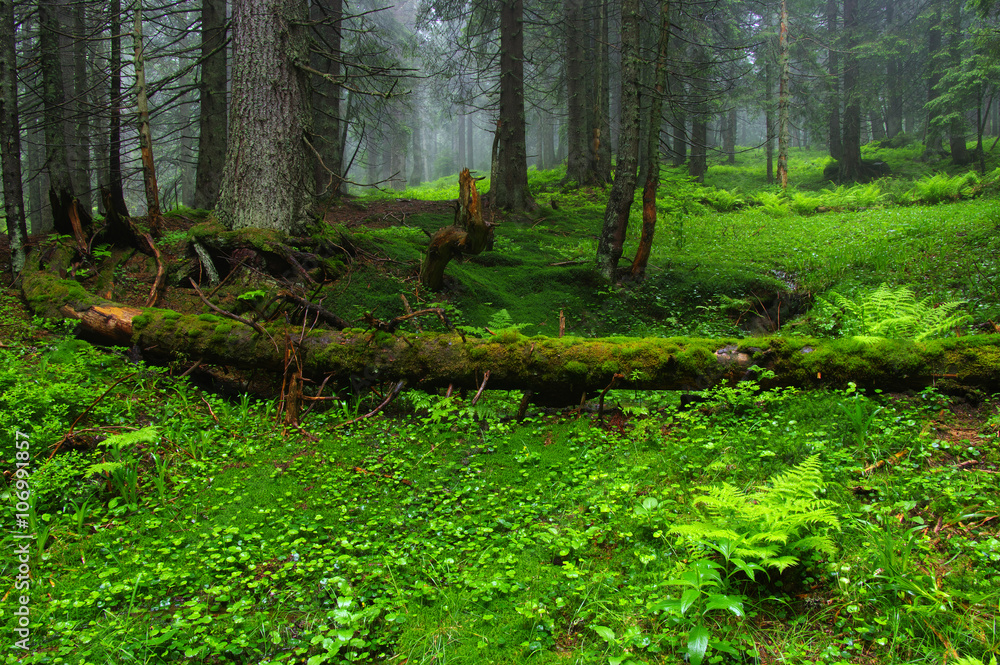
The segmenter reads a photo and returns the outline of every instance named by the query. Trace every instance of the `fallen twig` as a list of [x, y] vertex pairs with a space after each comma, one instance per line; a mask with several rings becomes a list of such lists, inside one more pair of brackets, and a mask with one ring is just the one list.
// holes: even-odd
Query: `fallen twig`
[[490, 372], [491, 371], [487, 370], [484, 375], [482, 383], [479, 388], [476, 394], [471, 402], [471, 405], [474, 406], [480, 398], [484, 390], [488, 380], [490, 376]]

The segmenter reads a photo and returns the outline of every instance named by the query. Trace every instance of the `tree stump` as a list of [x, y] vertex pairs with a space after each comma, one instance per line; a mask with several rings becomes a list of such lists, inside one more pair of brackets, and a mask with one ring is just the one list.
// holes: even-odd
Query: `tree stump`
[[463, 254], [478, 254], [492, 246], [493, 236], [493, 226], [483, 220], [479, 196], [475, 182], [467, 168], [460, 173], [460, 187], [459, 202], [453, 225], [439, 229], [432, 237], [420, 271], [420, 282], [427, 288], [435, 291], [440, 290], [443, 284], [444, 272], [449, 261], [453, 258], [460, 260]]

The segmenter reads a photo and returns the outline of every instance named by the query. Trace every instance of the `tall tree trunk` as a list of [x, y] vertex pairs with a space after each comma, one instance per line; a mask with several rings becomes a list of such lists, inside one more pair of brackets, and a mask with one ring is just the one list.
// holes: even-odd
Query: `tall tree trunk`
[[70, 128], [70, 136], [73, 144], [72, 173], [74, 180], [73, 186], [82, 207], [89, 212], [93, 209], [91, 191], [92, 191], [90, 150], [91, 144], [91, 112], [88, 106], [88, 98], [90, 94], [90, 85], [88, 79], [90, 57], [87, 50], [86, 4], [80, 3], [72, 7], [74, 31], [73, 50], [73, 86], [74, 118]]
[[596, 39], [594, 59], [595, 68], [594, 77], [595, 86], [592, 117], [593, 117], [592, 144], [593, 151], [592, 168], [595, 182], [604, 186], [611, 181], [610, 99], [609, 95], [610, 79], [608, 0], [600, 0], [596, 7]]
[[457, 111], [457, 132], [456, 130], [457, 146], [456, 153], [457, 163], [460, 169], [469, 168], [466, 162], [466, 116], [460, 107]]
[[872, 141], [879, 141], [885, 139], [886, 135], [886, 126], [879, 108], [871, 108], [869, 111], [869, 122], [871, 129], [871, 137]]
[[309, 77], [295, 64], [308, 59], [307, 9], [303, 0], [243, 0], [233, 5], [233, 75], [228, 147], [224, 175], [217, 208], [217, 217], [228, 229], [266, 228], [290, 231], [299, 227], [308, 217], [308, 194], [313, 177], [306, 139], [311, 128]]
[[661, 5], [661, 18], [659, 36], [659, 45], [655, 67], [655, 80], [653, 93], [650, 100], [650, 117], [646, 139], [647, 144], [646, 153], [647, 164], [646, 175], [642, 197], [642, 228], [638, 247], [630, 269], [631, 275], [634, 279], [642, 279], [645, 275], [654, 236], [657, 217], [656, 195], [659, 183], [660, 161], [660, 138], [662, 123], [662, 110], [664, 98], [666, 94], [667, 72], [667, 62], [670, 32], [670, 0], [664, 0]]
[[672, 135], [672, 164], [675, 166], [682, 166], [687, 160], [687, 150], [688, 146], [686, 124], [686, 116], [682, 113], [675, 113], [675, 118], [672, 124], [673, 128]]
[[110, 110], [108, 131], [109, 131], [108, 179], [107, 188], [110, 199], [109, 204], [119, 218], [127, 217], [128, 213], [124, 197], [121, 157], [121, 110], [123, 103], [121, 87], [122, 77], [121, 24], [121, 0], [110, 0], [110, 29], [111, 37], [110, 60], [110, 83], [109, 98]]
[[90, 224], [89, 212], [80, 206], [72, 187], [64, 126], [68, 103], [60, 53], [60, 35], [65, 31], [60, 22], [61, 0], [40, 0], [39, 5], [39, 38], [40, 60], [43, 82], [44, 123], [46, 149], [46, 168], [49, 178], [49, 201], [52, 208], [53, 228], [59, 234], [72, 236], [80, 246], [85, 243], [85, 233]]
[[139, 141], [143, 171], [144, 190], [147, 206], [147, 220], [154, 235], [158, 235], [162, 225], [162, 216], [160, 208], [159, 195], [155, 169], [145, 75], [145, 64], [142, 28], [142, 5], [141, 0], [136, 5], [133, 33], [135, 48], [133, 64], [135, 68], [139, 130]]
[[347, 124], [342, 116], [342, 106], [343, 88], [340, 81], [343, 69], [342, 60], [342, 42], [343, 0], [325, 0], [311, 2], [311, 18], [313, 22], [313, 37], [316, 43], [310, 54], [310, 64], [313, 69], [326, 75], [312, 77], [312, 133], [310, 137], [314, 160], [314, 194], [321, 199], [338, 198], [344, 191], [344, 148], [343, 132]]
[[589, 153], [587, 129], [591, 125], [588, 121], [588, 75], [584, 48], [585, 32], [584, 9], [582, 0], [564, 0], [564, 18], [566, 27], [565, 46], [566, 95], [567, 109], [567, 168], [566, 179], [581, 186], [590, 184]]
[[925, 157], [932, 158], [942, 150], [942, 129], [935, 120], [940, 112], [929, 104], [939, 97], [938, 87], [941, 79], [942, 61], [944, 55], [942, 51], [942, 5], [944, 0], [932, 0], [935, 7], [934, 13], [931, 19], [932, 23], [928, 32], [928, 64], [927, 87], [928, 114], [925, 134]]
[[27, 230], [22, 187], [21, 154], [21, 143], [17, 91], [17, 74], [15, 44], [15, 25], [13, 0], [0, 0], [0, 170], [2, 168], [4, 208], [11, 260], [12, 274], [16, 276], [24, 267], [26, 252]]
[[29, 232], [34, 234], [50, 232], [53, 228], [52, 213], [51, 207], [46, 204], [48, 185], [48, 180], [45, 165], [45, 154], [43, 124], [43, 119], [38, 116], [28, 119], [27, 137], [28, 141], [26, 148], [28, 167], [28, 192], [27, 211], [29, 223]]
[[199, 138], [194, 207], [209, 210], [214, 207], [218, 198], [225, 161], [227, 137], [227, 69], [226, 0], [202, 0], [201, 19], [201, 55], [199, 97], [200, 104], [199, 119]]
[[513, 212], [518, 212], [534, 209], [535, 203], [528, 190], [524, 100], [523, 0], [502, 0], [500, 27], [501, 36], [500, 57], [500, 100], [496, 169], [491, 175], [490, 198], [493, 206]]
[[780, 72], [779, 91], [778, 130], [778, 182], [783, 190], [787, 189], [788, 181], [788, 151], [790, 138], [789, 131], [789, 105], [790, 101], [789, 80], [790, 73], [789, 66], [788, 26], [787, 0], [782, 0], [779, 27], [779, 66]]
[[765, 100], [765, 145], [766, 167], [766, 184], [774, 184], [774, 141], [777, 125], [775, 116], [774, 89], [774, 64], [772, 60], [772, 53], [768, 47], [765, 57], [764, 70]]
[[473, 169], [474, 167], [474, 147], [473, 140], [474, 124], [472, 115], [468, 115], [466, 119], [466, 147], [467, 153], [466, 164], [468, 168]]
[[[901, 73], [899, 65], [899, 56], [894, 49], [886, 55], [887, 63], [887, 81], [888, 95], [886, 113], [886, 136], [890, 139], [896, 136], [903, 131], [903, 83], [900, 79]], [[886, 0], [886, 30], [891, 31], [895, 29], [894, 13], [896, 0]]]
[[827, 54], [828, 76], [827, 105], [829, 110], [828, 123], [828, 138], [830, 155], [836, 160], [840, 160], [842, 155], [840, 112], [841, 101], [839, 88], [841, 75], [839, 67], [838, 37], [840, 33], [837, 22], [837, 0], [827, 0], [827, 39], [829, 43]]
[[[953, 165], [969, 165], [972, 161], [972, 156], [967, 147], [966, 138], [967, 127], [963, 116], [969, 100], [967, 96], [958, 95], [956, 106], [953, 110], [953, 117], [949, 124], [949, 143]], [[964, 0], [951, 0], [949, 7], [949, 66], [955, 71], [960, 71], [962, 67], [962, 44], [964, 36], [962, 30], [962, 8], [964, 4]]]
[[859, 88], [859, 64], [857, 55], [853, 50], [858, 44], [859, 19], [857, 13], [859, 0], [844, 0], [843, 16], [846, 48], [844, 58], [844, 89], [845, 107], [843, 127], [842, 157], [839, 163], [839, 180], [844, 181], [858, 181], [863, 179], [861, 154], [860, 150], [861, 140], [861, 98], [862, 92]]
[[540, 117], [539, 121], [542, 139], [541, 154], [543, 168], [548, 169], [553, 168], [556, 163], [555, 128], [551, 112], [544, 110], [539, 110]]
[[412, 153], [413, 157], [411, 174], [409, 178], [409, 186], [416, 187], [426, 179], [424, 173], [424, 159], [422, 147], [422, 135], [421, 108], [415, 106], [411, 117], [412, 139]]
[[699, 112], [692, 120], [691, 143], [691, 152], [689, 164], [689, 175], [696, 179], [699, 183], [703, 183], [707, 170], [708, 134], [708, 116]]
[[723, 135], [723, 150], [726, 155], [726, 161], [728, 165], [736, 165], [736, 146], [737, 126], [738, 116], [737, 109], [734, 107], [729, 109], [726, 115], [725, 124]]
[[640, 100], [638, 50], [639, 20], [639, 0], [622, 0], [621, 11], [621, 71], [620, 94], [621, 105], [618, 155], [613, 183], [604, 215], [604, 220], [597, 251], [597, 266], [602, 275], [610, 281], [617, 279], [618, 262], [622, 256], [629, 215], [635, 192], [639, 141], [639, 104]]

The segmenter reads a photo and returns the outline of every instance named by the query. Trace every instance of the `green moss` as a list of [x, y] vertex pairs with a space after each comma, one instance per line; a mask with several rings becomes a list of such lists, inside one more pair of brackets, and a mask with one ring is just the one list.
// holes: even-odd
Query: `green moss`
[[572, 375], [581, 376], [586, 376], [588, 372], [588, 366], [582, 362], [576, 361], [569, 361], [564, 366], [565, 372]]
[[[149, 312], [144, 312], [144, 313], [132, 319], [133, 330], [138, 330], [142, 329], [150, 325], [154, 319], [153, 314]], [[170, 314], [174, 314], [174, 316], [167, 316], [165, 312], [162, 318], [171, 320], [180, 318], [180, 315], [175, 312], [170, 312]]]
[[619, 372], [620, 366], [618, 362], [613, 361], [609, 361], [602, 362], [599, 368], [599, 371], [604, 374], [614, 374]]
[[224, 320], [213, 314], [204, 313], [197, 316], [199, 321], [210, 323], [220, 323]]
[[172, 310], [165, 310], [161, 315], [163, 320], [175, 320], [181, 318], [181, 314], [179, 312]]

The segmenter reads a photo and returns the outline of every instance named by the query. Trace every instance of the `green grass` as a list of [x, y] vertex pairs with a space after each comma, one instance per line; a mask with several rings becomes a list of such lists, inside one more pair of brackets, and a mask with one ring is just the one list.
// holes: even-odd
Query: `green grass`
[[[387, 385], [315, 404], [299, 430], [280, 427], [275, 402], [244, 396], [224, 398], [176, 377], [191, 361], [166, 369], [130, 363], [122, 349], [96, 350], [59, 327], [32, 322], [12, 291], [0, 293], [0, 429], [5, 460], [16, 460], [15, 441], [28, 441], [31, 529], [30, 645], [24, 663], [294, 662], [525, 663], [793, 662], [798, 663], [935, 663], [996, 656], [1000, 573], [996, 524], [1000, 502], [1000, 400], [956, 401], [931, 389], [911, 395], [864, 394], [851, 384], [821, 391], [759, 390], [753, 380], [705, 391], [695, 409], [680, 409], [675, 393], [610, 391], [606, 416], [532, 409], [521, 423], [514, 418], [522, 395], [490, 390], [473, 406], [470, 395], [406, 393], [379, 416], [343, 428], [340, 424], [380, 403]], [[400, 227], [331, 229], [330, 242], [352, 248], [342, 277], [314, 297], [345, 318], [393, 318], [410, 306], [444, 305], [452, 323], [470, 329], [518, 327], [527, 334], [556, 335], [561, 310], [569, 335], [745, 335], [753, 318], [780, 317], [785, 334], [835, 335], [853, 331], [826, 302], [866, 303], [877, 289], [910, 294], [924, 309], [959, 300], [975, 325], [1000, 319], [1000, 221], [994, 172], [973, 177], [933, 164], [910, 164], [916, 147], [866, 150], [909, 178], [850, 187], [820, 181], [826, 158], [821, 152], [793, 152], [793, 188], [787, 195], [763, 186], [762, 154], [742, 152], [735, 167], [712, 164], [706, 189], [674, 169], [664, 169], [657, 234], [646, 282], [607, 285], [592, 267], [607, 192], [564, 185], [564, 170], [529, 173], [539, 209], [516, 220], [498, 220], [495, 250], [449, 265], [445, 291], [425, 294], [415, 279], [428, 234], [451, 222], [450, 215], [413, 215]], [[766, 492], [806, 462], [813, 473], [795, 499], [822, 509], [837, 549], [788, 529], [797, 563], [738, 556], [703, 497], [728, 500], [743, 543], [763, 534], [779, 545], [782, 528], [758, 520]], [[14, 523], [3, 534], [4, 631], [15, 636], [17, 602]], [[406, 192], [406, 198], [456, 198], [453, 178]], [[638, 208], [630, 225], [625, 259], [638, 239]], [[16, 506], [16, 478], [4, 479], [4, 499]], [[799, 309], [783, 315], [779, 307], [795, 297]]]
[[[108, 397], [107, 411], [85, 420], [87, 428], [104, 427], [130, 408], [157, 427], [156, 439], [123, 451], [140, 464], [139, 501], [128, 507], [114, 489], [80, 471], [54, 474], [47, 469], [80, 453], [58, 455], [48, 463], [42, 437], [32, 438], [36, 485], [77, 497], [71, 507], [54, 497], [37, 508], [48, 529], [48, 546], [32, 553], [32, 617], [31, 650], [21, 662], [172, 662], [226, 658], [243, 662], [525, 662], [674, 661], [691, 652], [689, 633], [705, 631], [708, 656], [737, 652], [755, 662], [776, 659], [818, 662], [931, 662], [951, 651], [982, 658], [997, 644], [995, 623], [1000, 575], [989, 524], [1000, 497], [992, 475], [975, 471], [1000, 465], [994, 402], [982, 405], [982, 436], [955, 440], [940, 415], [948, 400], [930, 390], [916, 397], [860, 395], [854, 391], [756, 392], [752, 383], [709, 391], [701, 410], [678, 411], [671, 395], [612, 393], [608, 399], [633, 415], [611, 427], [588, 417], [551, 416], [534, 410], [522, 424], [510, 420], [521, 395], [490, 391], [475, 408], [464, 399], [407, 394], [392, 413], [343, 429], [332, 428], [345, 417], [338, 408], [310, 415], [304, 425], [313, 442], [275, 425], [272, 405], [250, 399], [228, 402], [164, 377]], [[835, 551], [802, 549], [802, 561], [781, 573], [756, 572], [753, 584], [696, 541], [676, 539], [666, 528], [704, 520], [700, 487], [758, 488], [807, 458], [818, 462], [820, 495], [841, 523]], [[688, 572], [699, 561], [724, 573], [697, 584], [696, 616], [677, 610]], [[206, 455], [190, 455], [187, 438], [213, 433]], [[157, 492], [153, 454], [167, 462], [167, 492]], [[15, 366], [28, 384], [39, 365], [28, 353]], [[862, 437], [849, 414], [863, 407], [867, 415]], [[118, 375], [112, 362], [102, 382]]]
[[[529, 181], [540, 207], [523, 219], [503, 221], [497, 228], [495, 250], [449, 266], [443, 294], [423, 294], [413, 282], [427, 235], [452, 222], [448, 216], [415, 215], [406, 222], [412, 227], [356, 232], [356, 237], [404, 268], [357, 275], [371, 291], [363, 304], [352, 298], [350, 290], [334, 290], [332, 297], [353, 317], [368, 309], [383, 319], [404, 313], [399, 294], [405, 294], [412, 305], [445, 302], [461, 324], [480, 328], [502, 308], [530, 334], [554, 334], [561, 309], [573, 334], [610, 335], [746, 334], [748, 322], [791, 296], [806, 303], [797, 307], [799, 330], [818, 333], [806, 315], [811, 296], [835, 289], [850, 292], [876, 289], [880, 284], [913, 285], [916, 296], [940, 301], [965, 300], [976, 324], [1000, 318], [1000, 264], [996, 262], [999, 214], [994, 193], [1000, 188], [1000, 171], [945, 175], [944, 163], [921, 163], [915, 179], [885, 179], [864, 185], [836, 185], [820, 178], [829, 159], [823, 152], [794, 149], [792, 155], [794, 189], [785, 194], [775, 187], [763, 187], [763, 151], [740, 152], [736, 166], [712, 164], [705, 188], [691, 181], [680, 168], [664, 167], [658, 199], [659, 219], [646, 284], [621, 288], [603, 286], [591, 263], [601, 228], [607, 189], [578, 189], [563, 184], [564, 169], [542, 172], [529, 169]], [[901, 165], [910, 163], [923, 146], [897, 148], [866, 147], [866, 157]], [[640, 192], [636, 195], [622, 265], [626, 266], [640, 234]], [[442, 180], [411, 196], [432, 198]], [[746, 303], [741, 311], [733, 301]]]

